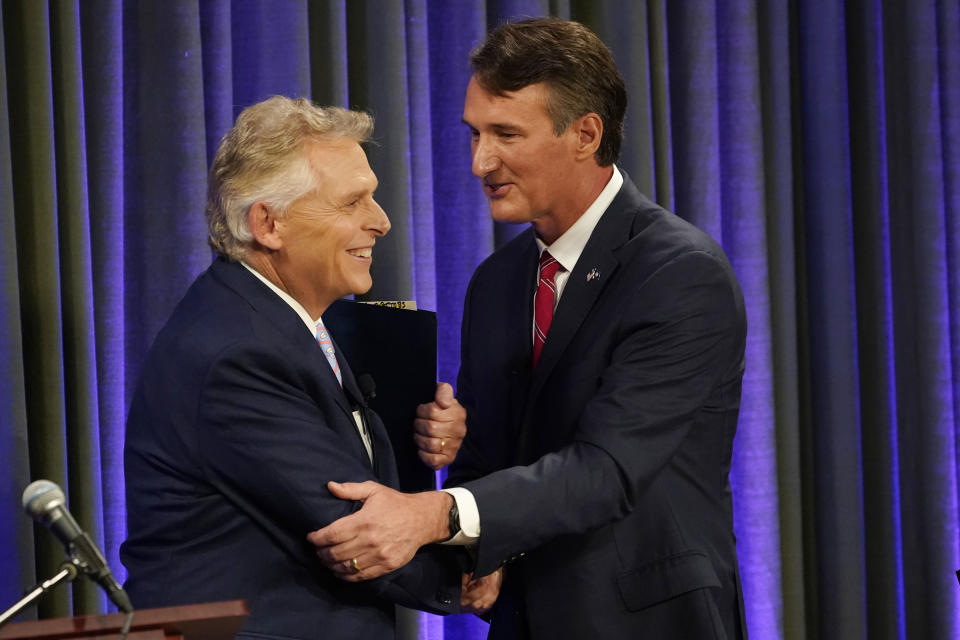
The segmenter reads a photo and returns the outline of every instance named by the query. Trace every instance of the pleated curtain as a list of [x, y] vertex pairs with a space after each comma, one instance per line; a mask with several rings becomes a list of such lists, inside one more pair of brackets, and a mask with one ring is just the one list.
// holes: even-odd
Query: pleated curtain
[[[32, 479], [47, 478], [65, 487], [71, 510], [123, 578], [117, 550], [125, 535], [122, 424], [149, 343], [189, 284], [210, 262], [203, 217], [207, 169], [219, 140], [242, 108], [275, 93], [371, 111], [377, 124], [369, 159], [380, 180], [378, 199], [394, 225], [374, 261], [372, 299], [412, 299], [439, 314], [438, 379], [456, 379], [462, 298], [474, 266], [521, 229], [493, 223], [470, 165], [468, 132], [460, 120], [470, 51], [491, 27], [510, 17], [551, 14], [583, 21], [609, 45], [626, 80], [630, 97], [621, 167], [645, 193], [721, 241], [743, 286], [749, 325], [742, 406], [731, 474], [739, 557], [749, 627], [752, 638], [960, 638], [960, 508], [957, 477], [960, 392], [960, 0], [567, 0], [547, 1], [341, 0], [2, 0], [0, 15], [0, 610], [57, 569], [64, 550], [21, 512], [20, 493]], [[403, 613], [403, 637], [443, 640], [485, 638], [486, 624], [472, 617]], [[107, 611], [107, 600], [93, 585], [80, 581], [45, 596], [37, 612], [44, 617]]]

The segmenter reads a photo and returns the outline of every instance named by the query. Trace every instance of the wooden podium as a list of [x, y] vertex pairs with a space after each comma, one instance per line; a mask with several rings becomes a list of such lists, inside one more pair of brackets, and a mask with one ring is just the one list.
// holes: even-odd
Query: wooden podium
[[[241, 628], [248, 614], [247, 606], [242, 600], [152, 609], [136, 610], [127, 640], [232, 640]], [[72, 639], [95, 640], [118, 640], [126, 618], [126, 614], [117, 614], [79, 616], [9, 624], [0, 630], [0, 640], [61, 640]]]

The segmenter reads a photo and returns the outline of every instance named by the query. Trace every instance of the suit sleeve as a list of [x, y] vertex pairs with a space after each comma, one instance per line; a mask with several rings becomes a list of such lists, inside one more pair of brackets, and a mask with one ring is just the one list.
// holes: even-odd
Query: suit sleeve
[[610, 358], [600, 377], [597, 390], [580, 415], [573, 443], [526, 466], [511, 467], [465, 483], [477, 500], [482, 525], [475, 570], [479, 576], [490, 572], [506, 560], [560, 535], [582, 533], [620, 519], [631, 512], [638, 498], [677, 451], [706, 399], [724, 377], [739, 376], [746, 325], [739, 290], [728, 264], [707, 252], [694, 251], [675, 257], [634, 288], [624, 302]]
[[[313, 571], [325, 573], [305, 535], [359, 509], [360, 504], [340, 500], [327, 491], [327, 481], [356, 482], [377, 479], [371, 470], [351, 448], [361, 447], [353, 423], [332, 398], [311, 396], [306, 390], [306, 373], [300, 360], [257, 344], [235, 343], [221, 352], [207, 374], [201, 394], [197, 428], [199, 448], [209, 481]], [[367, 585], [378, 595], [404, 605], [446, 614], [455, 611], [459, 601], [459, 569], [441, 554], [432, 550], [419, 553], [410, 564]]]

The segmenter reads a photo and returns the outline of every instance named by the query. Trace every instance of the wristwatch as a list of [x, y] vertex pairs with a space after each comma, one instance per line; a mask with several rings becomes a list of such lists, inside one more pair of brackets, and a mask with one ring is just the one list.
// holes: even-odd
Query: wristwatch
[[448, 514], [448, 527], [450, 534], [448, 540], [451, 539], [461, 531], [459, 512], [456, 499], [451, 496], [453, 502]]

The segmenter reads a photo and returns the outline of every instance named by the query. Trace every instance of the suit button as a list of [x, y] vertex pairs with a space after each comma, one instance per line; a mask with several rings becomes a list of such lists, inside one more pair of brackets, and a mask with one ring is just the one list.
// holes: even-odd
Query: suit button
[[444, 592], [439, 592], [437, 595], [437, 599], [439, 603], [443, 605], [447, 605], [451, 604], [453, 600], [448, 593]]

